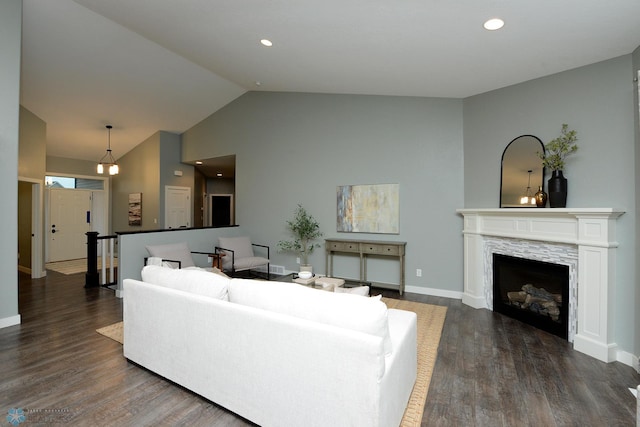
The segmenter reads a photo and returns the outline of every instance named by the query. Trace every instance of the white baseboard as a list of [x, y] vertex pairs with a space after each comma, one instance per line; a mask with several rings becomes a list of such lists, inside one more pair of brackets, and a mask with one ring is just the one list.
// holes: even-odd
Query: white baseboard
[[639, 357], [628, 352], [619, 350], [616, 354], [616, 359], [617, 361], [633, 368], [639, 373], [640, 373]]
[[0, 319], [0, 328], [3, 328], [20, 324], [21, 322], [21, 316], [19, 315], [15, 315], [17, 316], [13, 316], [5, 318]]
[[462, 292], [445, 290], [440, 289], [423, 287], [415, 286], [405, 286], [405, 292], [414, 293], [418, 294], [425, 295], [450, 298], [459, 300], [462, 299]]

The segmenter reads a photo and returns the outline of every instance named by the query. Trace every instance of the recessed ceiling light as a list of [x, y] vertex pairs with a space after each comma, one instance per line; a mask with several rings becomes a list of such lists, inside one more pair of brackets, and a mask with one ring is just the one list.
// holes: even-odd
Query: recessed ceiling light
[[488, 30], [493, 31], [497, 30], [503, 27], [505, 22], [501, 19], [497, 18], [492, 18], [494, 19], [490, 19], [484, 23], [484, 28]]
[[259, 41], [261, 44], [267, 47], [271, 47], [273, 44], [270, 40], [266, 39], [263, 39]]
[[196, 161], [196, 165], [201, 165], [204, 163], [201, 161]]
[[219, 171], [216, 175], [218, 176], [216, 177], [221, 177], [224, 175], [220, 172]]

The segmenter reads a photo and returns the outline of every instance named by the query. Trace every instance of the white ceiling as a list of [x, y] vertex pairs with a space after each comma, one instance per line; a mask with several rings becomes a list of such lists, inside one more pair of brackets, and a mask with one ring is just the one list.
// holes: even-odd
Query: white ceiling
[[[462, 98], [577, 67], [628, 54], [640, 45], [640, 0], [454, 0], [74, 0], [23, 0], [23, 27], [21, 103], [47, 123], [47, 151], [49, 155], [98, 161], [107, 145], [106, 124], [112, 124], [111, 145], [117, 158], [159, 130], [181, 133], [247, 91], [256, 90], [442, 97]], [[481, 28], [486, 19], [498, 16], [507, 22], [503, 29], [492, 33]], [[258, 42], [262, 38], [273, 40], [274, 46], [266, 49]]]

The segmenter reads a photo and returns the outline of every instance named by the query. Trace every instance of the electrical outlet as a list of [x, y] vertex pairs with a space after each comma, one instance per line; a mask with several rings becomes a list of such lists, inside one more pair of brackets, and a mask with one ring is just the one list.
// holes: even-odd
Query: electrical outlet
[[300, 264], [300, 259], [298, 256], [296, 259], [296, 263], [299, 264]]
[[416, 272], [416, 276], [418, 277], [422, 277], [422, 271], [421, 269], [417, 269]]

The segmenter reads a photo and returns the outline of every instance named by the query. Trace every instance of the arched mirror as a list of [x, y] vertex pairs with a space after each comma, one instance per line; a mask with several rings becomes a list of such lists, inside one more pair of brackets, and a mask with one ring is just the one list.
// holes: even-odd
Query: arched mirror
[[544, 145], [540, 139], [531, 135], [522, 135], [511, 141], [504, 150], [502, 157], [500, 199], [500, 208], [515, 207], [536, 207], [534, 196], [540, 186], [544, 187], [544, 169], [538, 153], [544, 153]]

